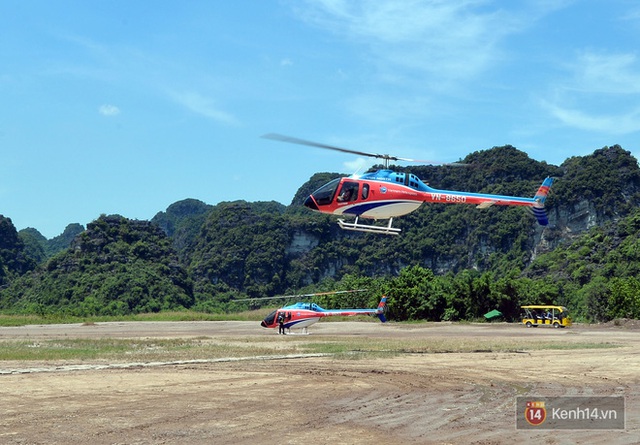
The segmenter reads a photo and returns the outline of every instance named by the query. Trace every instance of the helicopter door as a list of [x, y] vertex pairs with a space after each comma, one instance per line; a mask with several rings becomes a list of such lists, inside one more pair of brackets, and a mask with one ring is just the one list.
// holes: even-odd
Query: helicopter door
[[345, 181], [342, 186], [337, 198], [338, 203], [342, 203], [354, 201], [358, 200], [358, 193], [359, 183], [357, 182]]

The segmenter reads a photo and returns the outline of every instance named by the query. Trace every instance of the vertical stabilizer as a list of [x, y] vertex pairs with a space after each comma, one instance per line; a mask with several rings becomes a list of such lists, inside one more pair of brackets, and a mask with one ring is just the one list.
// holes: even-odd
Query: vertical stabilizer
[[383, 323], [387, 321], [385, 315], [384, 317], [384, 313], [386, 306], [387, 297], [383, 296], [377, 308], [376, 314], [380, 320]]
[[532, 207], [534, 215], [540, 225], [545, 226], [549, 224], [548, 216], [544, 208], [544, 204], [549, 192], [551, 186], [553, 182], [553, 178], [547, 177], [542, 184], [536, 193], [534, 197], [535, 202]]

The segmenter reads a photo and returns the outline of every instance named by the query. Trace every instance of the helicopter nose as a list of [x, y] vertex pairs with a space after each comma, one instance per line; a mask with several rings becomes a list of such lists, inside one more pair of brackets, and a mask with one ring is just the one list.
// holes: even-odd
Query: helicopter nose
[[264, 320], [261, 322], [261, 326], [266, 328], [267, 326], [266, 322]]
[[319, 209], [315, 201], [312, 196], [310, 196], [305, 200], [304, 205], [304, 206], [311, 209], [311, 210], [318, 211]]

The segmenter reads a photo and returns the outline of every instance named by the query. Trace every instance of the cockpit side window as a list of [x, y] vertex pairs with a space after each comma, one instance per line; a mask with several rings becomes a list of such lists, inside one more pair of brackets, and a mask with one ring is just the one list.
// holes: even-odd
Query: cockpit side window
[[358, 190], [359, 184], [356, 182], [345, 181], [343, 184], [341, 189], [337, 198], [338, 202], [345, 202], [354, 201], [358, 199]]
[[366, 200], [368, 198], [369, 194], [369, 184], [365, 183], [362, 188], [362, 192], [361, 196], [363, 200]]

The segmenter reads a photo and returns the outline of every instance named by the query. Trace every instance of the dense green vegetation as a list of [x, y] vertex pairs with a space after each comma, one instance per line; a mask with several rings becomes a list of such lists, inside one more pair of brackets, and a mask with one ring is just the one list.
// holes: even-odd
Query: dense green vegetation
[[394, 222], [403, 232], [397, 237], [341, 231], [331, 217], [311, 212], [299, 205], [308, 194], [337, 175], [332, 173], [318, 173], [299, 189], [289, 207], [275, 202], [225, 202], [212, 206], [193, 199], [176, 202], [149, 222], [104, 215], [84, 227], [71, 224], [58, 239], [47, 240], [32, 228], [17, 233], [8, 218], [0, 217], [0, 311], [16, 314], [63, 314], [67, 316], [119, 316], [149, 312], [187, 310], [216, 313], [260, 307], [259, 300], [240, 302], [235, 300], [287, 294], [365, 288], [367, 292], [315, 299], [325, 307], [376, 306], [381, 294], [389, 295], [389, 317], [396, 320], [475, 320], [494, 308], [501, 311], [509, 321], [518, 317], [521, 304], [550, 303], [567, 305], [580, 320], [603, 321], [623, 317], [640, 318], [640, 211], [640, 171], [636, 160], [619, 146], [605, 147], [588, 156], [570, 158], [559, 167], [532, 160], [511, 145], [473, 153], [462, 160], [469, 167], [429, 166], [406, 168], [436, 188], [513, 195], [532, 196], [546, 175], [557, 178], [547, 203], [551, 225], [541, 229], [526, 208], [504, 208], [476, 209], [472, 206], [428, 205]]
[[67, 226], [62, 234], [53, 238], [48, 240], [34, 228], [27, 228], [20, 231], [18, 235], [25, 247], [25, 254], [29, 257], [33, 259], [38, 263], [42, 263], [56, 254], [68, 248], [77, 235], [84, 231], [84, 227], [76, 223]]
[[36, 264], [36, 260], [29, 256], [24, 243], [19, 237], [10, 219], [0, 215], [0, 289], [7, 286], [12, 279], [23, 274], [35, 268]]
[[131, 313], [152, 312], [190, 307], [193, 303], [190, 283], [185, 270], [179, 263], [169, 240], [161, 229], [149, 222], [128, 220], [120, 216], [101, 216], [76, 238], [70, 248], [54, 256], [41, 268], [14, 281], [0, 295], [0, 308], [10, 309], [15, 312], [45, 314], [60, 312], [78, 316], [105, 315], [122, 315]]

